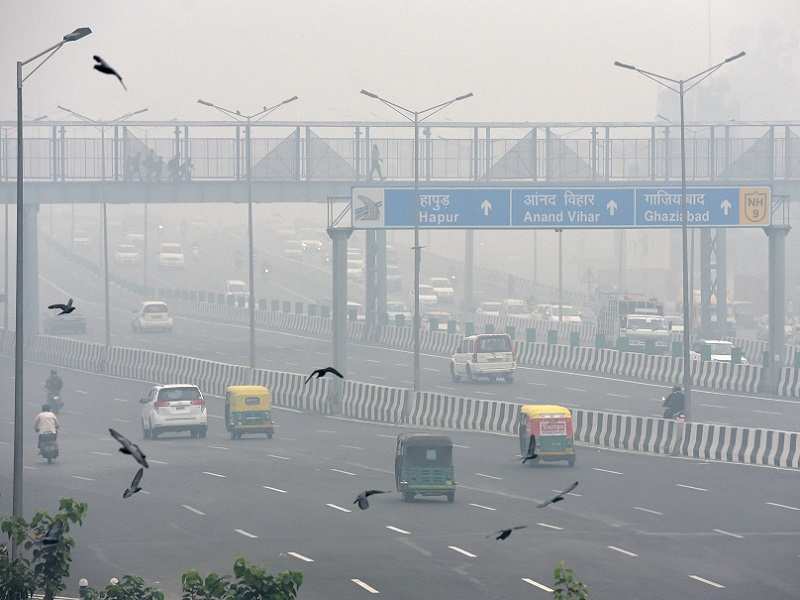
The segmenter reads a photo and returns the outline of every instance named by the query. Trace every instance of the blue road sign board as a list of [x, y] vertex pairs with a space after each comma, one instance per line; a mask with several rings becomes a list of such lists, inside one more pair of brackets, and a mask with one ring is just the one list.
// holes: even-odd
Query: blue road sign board
[[[416, 204], [412, 188], [353, 187], [351, 203], [352, 226], [357, 229], [382, 228], [412, 228], [416, 225], [428, 229], [466, 229], [470, 228], [507, 229], [669, 228], [682, 226], [681, 191], [679, 187], [546, 187], [485, 188], [473, 187], [441, 188], [419, 188]], [[771, 188], [764, 186], [732, 186], [728, 187], [687, 187], [687, 219], [690, 227], [763, 227], [771, 223]]]

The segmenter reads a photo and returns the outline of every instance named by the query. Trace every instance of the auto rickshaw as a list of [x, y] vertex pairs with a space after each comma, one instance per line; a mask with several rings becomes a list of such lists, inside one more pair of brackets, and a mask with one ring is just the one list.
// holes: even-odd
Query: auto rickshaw
[[531, 404], [521, 406], [519, 416], [519, 440], [520, 452], [523, 457], [528, 455], [532, 448], [537, 457], [527, 462], [536, 464], [541, 461], [547, 461], [566, 460], [570, 467], [574, 466], [576, 458], [574, 444], [574, 431], [571, 411], [563, 406], [555, 405], [541, 405]]
[[251, 385], [227, 386], [225, 401], [225, 419], [226, 429], [231, 433], [231, 439], [240, 439], [243, 433], [265, 433], [270, 440], [275, 432], [271, 414], [272, 406], [271, 392], [267, 387]]
[[455, 500], [455, 486], [452, 450], [453, 444], [449, 437], [444, 435], [416, 434], [403, 434], [397, 436], [395, 463], [396, 488], [402, 495], [405, 502], [411, 502], [416, 495], [423, 496], [445, 496], [450, 504]]

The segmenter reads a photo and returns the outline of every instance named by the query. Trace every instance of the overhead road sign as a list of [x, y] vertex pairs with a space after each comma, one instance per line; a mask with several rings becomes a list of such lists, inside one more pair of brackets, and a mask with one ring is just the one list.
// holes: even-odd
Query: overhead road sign
[[[351, 205], [352, 225], [354, 229], [400, 229], [418, 227], [426, 229], [556, 229], [672, 228], [681, 226], [682, 216], [680, 187], [577, 187], [571, 188], [519, 187], [501, 188], [489, 187], [419, 188], [416, 204], [413, 188], [356, 187], [352, 189]], [[772, 208], [771, 188], [764, 186], [744, 186], [714, 187], [687, 187], [688, 226], [693, 227], [762, 227], [770, 224]]]

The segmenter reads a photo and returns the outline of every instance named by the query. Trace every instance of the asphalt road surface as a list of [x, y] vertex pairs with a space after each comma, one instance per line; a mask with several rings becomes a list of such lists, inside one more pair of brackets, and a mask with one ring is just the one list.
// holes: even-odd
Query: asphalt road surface
[[[593, 598], [657, 600], [683, 598], [797, 598], [800, 497], [796, 472], [581, 448], [576, 466], [520, 466], [514, 438], [484, 434], [453, 433], [458, 490], [454, 505], [434, 498], [405, 504], [396, 493], [375, 497], [369, 510], [360, 512], [351, 504], [357, 492], [367, 488], [393, 489], [393, 449], [398, 428], [276, 410], [277, 434], [271, 442], [260, 436], [232, 442], [223, 429], [219, 399], [209, 399], [209, 437], [199, 441], [180, 435], [142, 443], [152, 464], [143, 481], [146, 492], [124, 501], [120, 495], [135, 471], [134, 462], [119, 453], [106, 430], [110, 426], [141, 440], [137, 400], [146, 384], [66, 371], [60, 459], [49, 467], [37, 458], [30, 423], [40, 402], [46, 366], [29, 365], [26, 374], [25, 506], [28, 516], [38, 509], [54, 510], [58, 497], [71, 496], [89, 503], [88, 521], [76, 532], [77, 546], [69, 591], [74, 594], [79, 576], [97, 584], [124, 573], [136, 573], [176, 595], [179, 573], [186, 569], [226, 571], [237, 554], [278, 569], [303, 570], [302, 599], [365, 598], [377, 592], [390, 598], [494, 599], [547, 597], [555, 565], [562, 559], [590, 586]], [[1, 424], [0, 511], [11, 512], [11, 404], [5, 401]], [[534, 504], [577, 479], [581, 485], [561, 504], [538, 510]], [[522, 523], [530, 527], [499, 543], [483, 537], [493, 531]], [[1, 372], [10, 398], [7, 360]]]
[[[661, 398], [669, 392], [669, 386], [584, 373], [576, 373], [529, 367], [519, 367], [513, 384], [457, 383], [450, 382], [448, 357], [425, 354], [422, 361], [422, 389], [450, 394], [519, 402], [554, 402], [568, 406], [639, 415], [662, 416]], [[223, 362], [247, 365], [249, 332], [246, 325], [221, 323], [175, 312], [176, 326], [172, 333], [133, 333], [130, 328], [131, 310], [137, 307], [139, 298], [112, 288], [112, 344], [146, 348], [159, 351], [195, 356]], [[694, 390], [694, 419], [704, 422], [800, 431], [800, 401], [783, 398], [701, 390]], [[43, 261], [42, 298], [72, 296], [89, 320], [90, 334], [85, 338], [102, 342], [104, 329], [101, 281], [52, 253], [47, 262]], [[330, 341], [299, 334], [272, 331], [259, 328], [257, 332], [257, 365], [263, 368], [294, 372], [306, 372], [331, 363]], [[383, 385], [409, 387], [412, 383], [412, 353], [351, 342], [348, 347], [348, 376], [353, 379]]]

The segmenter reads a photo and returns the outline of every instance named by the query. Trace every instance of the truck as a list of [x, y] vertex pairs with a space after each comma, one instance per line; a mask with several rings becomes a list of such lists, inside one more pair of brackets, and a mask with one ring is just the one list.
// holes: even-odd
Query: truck
[[664, 354], [669, 351], [671, 344], [671, 337], [670, 328], [664, 316], [663, 303], [654, 298], [647, 299], [640, 296], [624, 296], [618, 300], [618, 313], [620, 320], [620, 327], [619, 336], [627, 339], [627, 346], [630, 351], [657, 354]]

